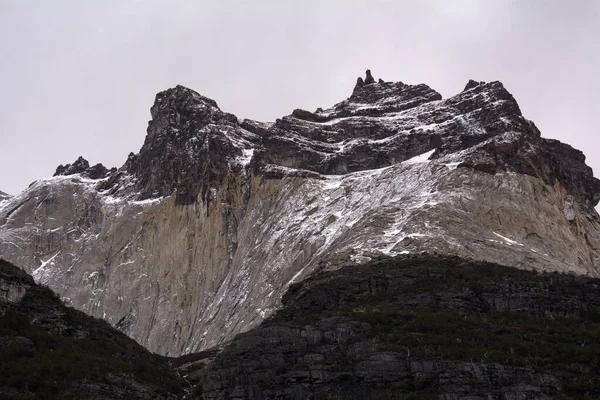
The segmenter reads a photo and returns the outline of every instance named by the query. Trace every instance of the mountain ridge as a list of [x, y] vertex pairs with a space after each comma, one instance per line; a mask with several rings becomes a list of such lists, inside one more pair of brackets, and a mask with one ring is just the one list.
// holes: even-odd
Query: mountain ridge
[[[223, 172], [235, 158], [242, 159], [241, 167], [255, 158], [255, 165], [264, 172], [270, 165], [335, 175], [387, 166], [436, 148], [432, 159], [441, 158], [481, 143], [503, 130], [511, 129], [524, 132], [531, 138], [539, 138], [538, 143], [523, 143], [523, 137], [519, 142], [493, 148], [492, 160], [482, 163], [471, 159], [461, 165], [492, 172], [503, 168], [542, 178], [552, 185], [558, 175], [566, 185], [571, 180], [577, 181], [569, 190], [578, 192], [579, 201], [594, 206], [600, 201], [600, 183], [585, 164], [585, 156], [580, 151], [553, 139], [541, 139], [539, 131], [531, 121], [524, 120], [517, 102], [499, 81], [487, 83], [470, 80], [461, 93], [444, 100], [440, 94], [426, 85], [407, 85], [401, 82], [383, 82], [369, 84], [357, 85], [349, 98], [328, 109], [313, 113], [298, 109], [271, 124], [248, 120], [240, 121], [232, 114], [221, 111], [215, 101], [180, 85], [157, 94], [151, 113], [152, 117], [144, 145], [138, 154], [131, 154], [117, 174], [114, 169], [109, 171], [100, 164], [93, 167], [77, 167], [77, 162], [88, 163], [81, 157], [68, 169], [57, 168], [55, 175], [68, 175], [80, 172], [97, 178], [112, 175], [100, 189], [116, 191], [115, 186], [123, 170], [136, 176], [139, 200], [168, 195], [177, 190], [179, 204], [193, 202], [198, 192], [205, 198], [210, 184], [223, 179]], [[454, 117], [450, 120], [438, 110], [431, 120], [437, 125], [447, 123], [457, 125], [456, 116], [475, 114], [481, 126], [479, 134], [462, 135], [459, 139], [468, 143], [446, 143], [435, 135], [422, 135], [432, 143], [427, 145], [406, 150], [395, 156], [389, 153], [400, 151], [389, 144], [385, 152], [369, 147], [373, 159], [362, 157], [348, 167], [348, 161], [336, 162], [335, 158], [351, 147], [359, 147], [360, 143], [352, 143], [354, 132], [344, 128], [343, 119], [369, 117], [393, 119], [393, 114], [438, 101], [448, 103], [446, 109], [459, 110], [458, 114], [447, 113]], [[571, 158], [577, 170], [572, 174], [568, 165], [569, 180], [565, 177], [555, 159], [552, 165], [539, 165], [539, 159], [555, 152], [561, 152], [564, 159]], [[394, 138], [383, 126], [368, 126], [364, 128], [371, 140], [394, 142]], [[543, 155], [533, 153], [519, 157], [514, 147], [525, 149], [525, 145], [540, 146]], [[422, 139], [414, 130], [428, 123], [405, 124], [401, 133], [412, 133], [413, 141]], [[181, 156], [187, 152], [204, 155], [203, 165], [197, 165]], [[493, 108], [492, 123], [488, 123], [484, 110], [487, 101]], [[204, 135], [203, 147], [212, 147], [216, 149], [204, 153], [195, 142]], [[176, 165], [164, 165], [165, 158], [175, 158]], [[208, 174], [208, 181], [200, 188], [196, 187], [204, 178], [200, 176]], [[286, 152], [295, 154], [293, 163], [285, 159]], [[289, 140], [290, 131], [300, 136], [298, 141]], [[315, 157], [315, 153], [325, 152], [325, 161]], [[154, 163], [169, 172], [168, 180]], [[217, 124], [220, 136], [209, 128]], [[429, 110], [417, 110], [421, 118]], [[213, 152], [226, 153], [218, 159]], [[303, 152], [313, 153], [306, 155], [307, 161], [302, 160]], [[190, 177], [180, 177], [181, 171], [186, 172]], [[333, 125], [337, 130], [326, 130], [328, 125]], [[184, 136], [186, 143], [181, 143], [180, 135]], [[317, 130], [311, 123], [319, 125]], [[166, 156], [157, 153], [168, 152]]]
[[405, 255], [313, 275], [302, 282], [292, 285], [283, 299], [283, 307], [258, 327], [239, 335], [216, 354], [206, 354], [205, 362], [192, 362], [182, 368], [199, 389], [195, 392], [206, 399], [229, 398], [264, 399], [268, 398], [455, 399], [527, 399], [538, 400], [554, 398], [586, 399], [598, 395], [597, 361], [600, 354], [598, 330], [600, 298], [597, 293], [598, 279], [554, 273], [537, 273], [488, 263], [434, 255]]
[[427, 86], [363, 80], [349, 98], [325, 110], [296, 111], [271, 123], [243, 120], [220, 110], [216, 102], [180, 85], [157, 94], [144, 146], [117, 170], [95, 167], [105, 175], [93, 179], [84, 159], [59, 169], [54, 177], [38, 181], [23, 192], [0, 202], [0, 254], [61, 294], [73, 306], [105, 319], [151, 350], [166, 355], [179, 355], [214, 347], [255, 326], [278, 309], [288, 286], [320, 271], [329, 271], [383, 257], [423, 253], [448, 255], [522, 268], [600, 276], [600, 221], [594, 208], [600, 195], [600, 182], [594, 177], [581, 152], [559, 142], [543, 138], [534, 123], [525, 119], [512, 95], [498, 82], [469, 82], [461, 93], [446, 99]]

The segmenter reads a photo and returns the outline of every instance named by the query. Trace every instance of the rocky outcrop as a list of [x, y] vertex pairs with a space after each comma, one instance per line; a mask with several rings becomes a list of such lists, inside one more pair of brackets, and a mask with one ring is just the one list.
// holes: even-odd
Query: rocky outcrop
[[371, 72], [368, 68], [366, 71], [365, 85], [369, 85], [370, 84], [375, 83], [375, 81], [371, 74]]
[[206, 399], [332, 398], [389, 399], [519, 399], [582, 398], [599, 396], [598, 329], [600, 311], [599, 280], [558, 274], [538, 274], [490, 264], [443, 257], [419, 256], [373, 262], [369, 264], [316, 275], [292, 286], [284, 299], [284, 307], [259, 327], [237, 337], [231, 344], [202, 362], [202, 355], [182, 368], [197, 385], [197, 394]]
[[486, 83], [482, 81], [478, 82], [472, 79], [470, 79], [463, 90], [464, 91], [466, 91], [474, 88], [480, 85], [482, 85]]
[[479, 83], [446, 100], [429, 86], [379, 81], [357, 86], [349, 98], [329, 108], [315, 111], [297, 110], [273, 123], [241, 120], [218, 109], [216, 102], [181, 86], [157, 94], [145, 143], [138, 154], [130, 154], [124, 166], [100, 179], [91, 179], [82, 172], [39, 180], [22, 193], [0, 202], [0, 254], [33, 274], [35, 279], [50, 286], [75, 307], [105, 319], [154, 352], [175, 356], [214, 347], [257, 325], [277, 309], [288, 286], [322, 270], [331, 271], [379, 257], [426, 252], [449, 255], [529, 269], [600, 276], [600, 221], [594, 209], [600, 189], [581, 153], [564, 144], [542, 138], [534, 124], [523, 117], [516, 101], [500, 82]]
[[102, 185], [102, 189], [116, 193], [132, 185], [138, 200], [168, 196], [175, 193], [177, 204], [193, 204], [199, 195], [204, 200], [208, 200], [210, 188], [221, 186], [233, 162], [240, 170], [245, 164], [236, 165], [235, 160], [247, 157], [245, 150], [252, 148], [257, 139], [256, 135], [241, 129], [235, 116], [221, 111], [215, 101], [182, 86], [178, 86], [158, 94], [150, 111], [152, 119], [149, 123], [146, 139], [138, 155], [131, 155], [117, 177]]
[[31, 277], [20, 269], [0, 259], [0, 377], [0, 397], [15, 399], [48, 398], [53, 399], [175, 399], [184, 394], [185, 382], [170, 368], [168, 360], [151, 354], [132, 340], [108, 325], [105, 321], [95, 319], [63, 305], [55, 294], [48, 289], [36, 285]]
[[53, 176], [57, 176], [80, 175], [87, 178], [95, 180], [107, 177], [111, 173], [116, 173], [116, 168], [109, 170], [100, 163], [90, 167], [89, 163], [87, 160], [80, 156], [73, 164], [59, 165], [56, 170]]

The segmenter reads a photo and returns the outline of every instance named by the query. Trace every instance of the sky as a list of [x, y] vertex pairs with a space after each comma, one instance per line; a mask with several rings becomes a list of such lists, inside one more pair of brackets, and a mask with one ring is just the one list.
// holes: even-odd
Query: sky
[[413, 84], [426, 83], [447, 98], [461, 91], [469, 79], [485, 81], [500, 80], [517, 100], [525, 117], [534, 121], [545, 137], [558, 139], [583, 151], [596, 176], [600, 176], [600, 57], [600, 0], [409, 0], [234, 1], [20, 0], [0, 0], [0, 179], [0, 190], [16, 195], [34, 180], [52, 175], [59, 164], [71, 163], [79, 156], [108, 167], [121, 166], [130, 152], [138, 152], [144, 141], [152, 103], [157, 92], [181, 84], [217, 101], [221, 109], [241, 117], [270, 122], [299, 108], [311, 110], [332, 105], [349, 97], [357, 79], [369, 67], [376, 78]]

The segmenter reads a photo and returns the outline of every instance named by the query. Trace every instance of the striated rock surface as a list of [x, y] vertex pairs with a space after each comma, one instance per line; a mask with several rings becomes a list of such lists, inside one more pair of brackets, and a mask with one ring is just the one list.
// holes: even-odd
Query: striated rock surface
[[231, 344], [219, 351], [198, 356], [180, 368], [196, 386], [196, 394], [204, 399], [480, 399], [508, 399], [595, 398], [600, 396], [599, 364], [600, 280], [556, 274], [538, 274], [481, 262], [471, 262], [452, 257], [408, 256], [316, 275], [292, 287], [283, 300], [284, 307], [259, 327], [236, 337]]
[[451, 255], [526, 269], [570, 272], [582, 275], [600, 276], [600, 220], [594, 208], [600, 197], [600, 182], [594, 177], [581, 152], [559, 142], [542, 138], [534, 124], [523, 117], [517, 103], [500, 82], [469, 82], [462, 92], [445, 100], [431, 87], [378, 80], [360, 78], [350, 97], [328, 109], [297, 110], [273, 123], [242, 120], [220, 110], [214, 101], [181, 86], [159, 93], [152, 108], [147, 137], [138, 155], [132, 153], [122, 168], [92, 175], [85, 159], [58, 169], [55, 177], [39, 180], [23, 192], [0, 201], [0, 255], [30, 272], [38, 282], [47, 284], [77, 308], [108, 321], [151, 350], [167, 355], [179, 355], [214, 347], [259, 324], [277, 309], [288, 286], [316, 273], [387, 256], [421, 252]]

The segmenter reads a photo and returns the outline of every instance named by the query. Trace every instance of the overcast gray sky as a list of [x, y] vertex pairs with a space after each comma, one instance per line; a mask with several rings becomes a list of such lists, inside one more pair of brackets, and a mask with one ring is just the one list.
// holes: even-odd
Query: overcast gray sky
[[459, 92], [470, 78], [487, 81], [500, 80], [517, 99], [525, 116], [535, 122], [545, 137], [556, 138], [584, 151], [590, 166], [600, 175], [600, 154], [598, 134], [600, 119], [600, 0], [554, 0], [324, 1], [123, 1], [93, 0], [55, 1], [0, 0], [0, 176], [0, 190], [15, 194], [37, 179], [52, 175], [57, 165], [73, 162], [80, 154], [93, 163], [102, 162], [108, 167], [123, 165], [129, 151], [138, 152], [143, 142], [155, 93], [180, 83], [216, 100], [221, 108], [240, 117], [271, 121], [298, 108], [312, 109], [333, 105], [349, 96], [357, 78], [369, 67], [377, 78], [415, 84], [424, 82], [447, 97]]

